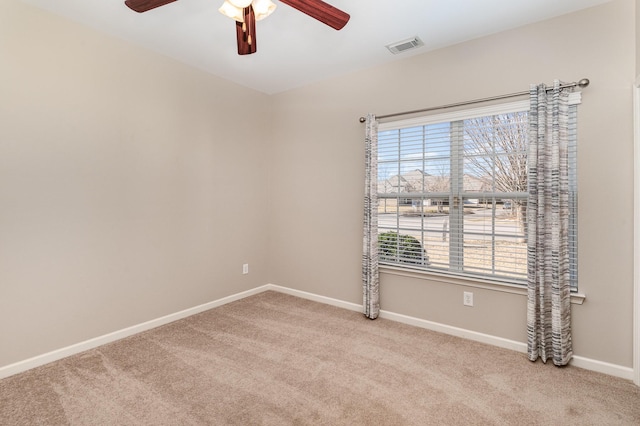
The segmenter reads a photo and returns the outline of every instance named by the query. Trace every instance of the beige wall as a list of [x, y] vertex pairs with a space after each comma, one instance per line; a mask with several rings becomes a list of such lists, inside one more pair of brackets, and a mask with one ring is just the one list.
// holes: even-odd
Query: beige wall
[[[266, 156], [270, 130], [268, 119], [261, 119], [271, 102], [269, 97], [206, 74], [17, 2], [0, 1], [0, 367], [267, 283], [266, 248]], [[252, 115], [252, 127], [245, 126], [239, 113]], [[250, 262], [250, 275], [241, 275], [243, 262]]]
[[[631, 89], [635, 76], [635, 1], [617, 0], [602, 6], [450, 47], [344, 77], [332, 79], [275, 96], [275, 124], [270, 197], [271, 209], [269, 254], [270, 282], [355, 303], [361, 302], [360, 275], [363, 168], [363, 128], [357, 118], [368, 112], [383, 114], [526, 90], [529, 83], [550, 82], [555, 78], [572, 81], [587, 77], [592, 83], [583, 93], [583, 103], [579, 108], [579, 289], [588, 296], [583, 306], [573, 305], [574, 350], [577, 355], [623, 366], [632, 366], [632, 300], [633, 284], [632, 229], [633, 163]], [[382, 309], [522, 342], [526, 342], [526, 301], [524, 296], [474, 288], [474, 308], [462, 307], [463, 286], [397, 276], [381, 274], [381, 305]]]

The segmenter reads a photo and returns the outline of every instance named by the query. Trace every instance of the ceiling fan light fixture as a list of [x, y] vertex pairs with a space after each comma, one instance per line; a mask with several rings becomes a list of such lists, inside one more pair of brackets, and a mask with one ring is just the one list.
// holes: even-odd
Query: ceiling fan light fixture
[[254, 9], [255, 17], [256, 21], [263, 19], [270, 15], [276, 9], [277, 5], [270, 0], [253, 0], [252, 5], [253, 11]]
[[[218, 11], [222, 14], [233, 19], [236, 32], [238, 55], [248, 55], [256, 52], [256, 21], [266, 18], [276, 9], [276, 5], [270, 0], [224, 0]], [[283, 3], [336, 30], [342, 29], [348, 22], [350, 18], [349, 14], [326, 3], [322, 0], [279, 0]], [[140, 13], [177, 1], [175, 0], [125, 0], [125, 5], [135, 11]]]
[[252, 2], [252, 0], [226, 0], [225, 2], [227, 1], [237, 8], [243, 9], [249, 6]]
[[243, 9], [235, 6], [228, 0], [225, 0], [223, 4], [219, 9], [219, 12], [226, 16], [239, 22], [244, 22], [243, 13]]

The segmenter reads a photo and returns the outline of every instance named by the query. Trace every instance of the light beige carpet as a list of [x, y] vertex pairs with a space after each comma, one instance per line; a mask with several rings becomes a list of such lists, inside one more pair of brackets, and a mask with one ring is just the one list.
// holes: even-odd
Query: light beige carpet
[[354, 312], [274, 292], [266, 292], [203, 313], [0, 381], [0, 425], [255, 425], [476, 425], [640, 425], [640, 389], [628, 381], [572, 367], [562, 368], [527, 361], [526, 355], [381, 319], [371, 321]]

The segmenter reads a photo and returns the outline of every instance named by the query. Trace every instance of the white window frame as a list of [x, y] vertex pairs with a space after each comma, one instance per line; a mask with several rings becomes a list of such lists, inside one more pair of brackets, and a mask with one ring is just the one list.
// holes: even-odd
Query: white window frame
[[[400, 120], [389, 121], [379, 123], [378, 130], [380, 132], [434, 124], [452, 122], [494, 115], [524, 112], [530, 111], [530, 103], [527, 99], [518, 101], [506, 102], [480, 107], [463, 109]], [[478, 282], [477, 287], [488, 283], [492, 287], [496, 285], [517, 288], [523, 287], [523, 281], [497, 278], [487, 276], [483, 277], [455, 271], [455, 265], [450, 264], [449, 271], [441, 271], [431, 270], [426, 267], [416, 267], [381, 262], [380, 268], [399, 275], [416, 276], [416, 268], [419, 274], [426, 274], [440, 281], [449, 281], [455, 284], [464, 284], [464, 280], [472, 280]], [[572, 92], [569, 97], [569, 105], [577, 105], [581, 103], [581, 92]], [[577, 296], [577, 258], [572, 273], [572, 290]], [[570, 245], [573, 255], [577, 257], [577, 235], [574, 235]], [[577, 229], [577, 216], [572, 215], [572, 226]], [[575, 211], [577, 214], [577, 199], [576, 201]], [[456, 244], [452, 240], [450, 243]], [[583, 294], [578, 296], [583, 298]]]

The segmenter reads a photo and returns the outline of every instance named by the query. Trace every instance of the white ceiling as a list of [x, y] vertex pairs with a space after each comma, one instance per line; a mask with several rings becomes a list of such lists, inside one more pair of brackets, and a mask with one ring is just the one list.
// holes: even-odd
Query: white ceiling
[[[236, 52], [235, 22], [216, 11], [224, 0], [181, 0], [141, 14], [136, 13], [124, 5], [124, 0], [21, 0], [26, 3], [39, 7], [170, 57], [213, 74], [268, 94], [273, 94], [330, 77], [348, 73], [519, 26], [604, 3], [610, 0], [325, 0], [330, 4], [350, 14], [352, 20], [339, 32], [276, 0], [278, 7], [272, 15], [256, 24], [257, 54], [240, 56]], [[384, 45], [419, 36], [425, 44], [422, 48], [393, 56]]]

